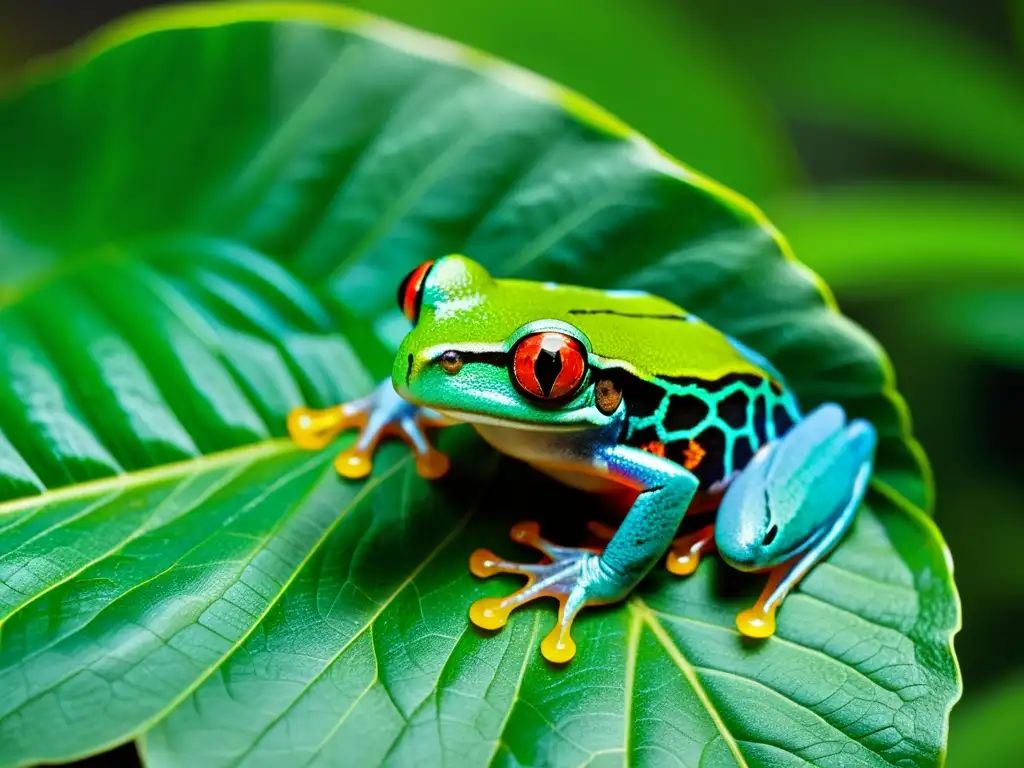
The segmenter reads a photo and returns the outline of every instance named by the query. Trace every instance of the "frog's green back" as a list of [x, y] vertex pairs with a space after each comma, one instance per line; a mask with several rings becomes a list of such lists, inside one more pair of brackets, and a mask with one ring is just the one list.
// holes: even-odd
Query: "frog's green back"
[[[640, 292], [616, 292], [547, 284], [548, 288], [540, 296], [548, 315], [576, 326], [589, 338], [597, 355], [607, 360], [621, 361], [625, 367], [645, 379], [655, 377], [692, 377], [704, 379], [717, 379], [731, 373], [761, 373], [760, 369], [742, 355], [723, 333], [665, 299]], [[510, 280], [499, 280], [500, 290], [507, 291], [511, 301], [524, 305], [530, 295], [536, 295], [537, 284]]]
[[423, 311], [430, 319], [422, 330], [421, 346], [428, 346], [432, 336], [440, 343], [454, 341], [494, 348], [506, 343], [513, 333], [525, 324], [544, 319], [559, 320], [579, 328], [592, 343], [593, 353], [604, 360], [615, 361], [641, 378], [666, 377], [687, 377], [716, 379], [731, 373], [765, 373], [754, 362], [746, 358], [725, 335], [667, 300], [643, 292], [602, 290], [520, 280], [492, 278], [480, 264], [462, 256], [448, 256], [437, 261], [428, 276]]

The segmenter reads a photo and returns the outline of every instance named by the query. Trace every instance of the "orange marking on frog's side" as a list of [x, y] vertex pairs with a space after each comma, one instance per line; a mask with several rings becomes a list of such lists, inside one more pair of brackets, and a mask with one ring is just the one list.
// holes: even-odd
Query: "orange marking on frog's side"
[[693, 470], [701, 463], [706, 455], [706, 451], [694, 440], [690, 440], [688, 445], [684, 452], [684, 462], [683, 466], [688, 470]]
[[665, 455], [665, 444], [659, 441], [652, 441], [644, 445], [640, 446], [641, 449], [652, 454], [663, 458]]

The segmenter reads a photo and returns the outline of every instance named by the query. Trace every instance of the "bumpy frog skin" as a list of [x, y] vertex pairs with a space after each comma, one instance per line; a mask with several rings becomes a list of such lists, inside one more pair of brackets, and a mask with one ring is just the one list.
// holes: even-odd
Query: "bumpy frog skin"
[[[786, 595], [835, 545], [849, 527], [867, 488], [877, 436], [870, 422], [848, 419], [840, 405], [826, 404], [804, 416], [782, 377], [765, 358], [666, 300], [640, 292], [606, 291], [492, 277], [481, 265], [463, 256], [451, 255], [419, 266], [400, 285], [399, 304], [414, 326], [397, 351], [391, 378], [362, 400], [323, 411], [296, 410], [289, 418], [289, 432], [304, 448], [322, 448], [346, 427], [359, 427], [360, 437], [334, 464], [343, 476], [356, 479], [370, 473], [372, 453], [382, 435], [399, 434], [414, 448], [420, 474], [432, 478], [444, 475], [449, 463], [426, 439], [423, 429], [467, 421], [495, 448], [575, 487], [597, 493], [628, 488], [636, 497], [617, 531], [596, 527], [607, 541], [603, 549], [562, 547], [541, 539], [537, 523], [521, 522], [512, 529], [513, 539], [542, 551], [546, 558], [539, 564], [510, 563], [483, 549], [472, 554], [470, 568], [478, 577], [509, 572], [527, 577], [526, 586], [506, 598], [481, 598], [470, 607], [470, 619], [481, 628], [500, 629], [513, 609], [540, 597], [555, 597], [560, 605], [557, 624], [540, 646], [545, 658], [564, 663], [576, 654], [569, 628], [582, 607], [622, 601], [666, 552], [668, 570], [681, 576], [694, 572], [702, 553], [716, 550], [732, 568], [770, 573], [766, 587], [754, 606], [736, 616], [739, 631], [760, 639], [774, 633], [776, 611]], [[675, 538], [686, 510], [718, 510], [714, 521], [691, 535]]]

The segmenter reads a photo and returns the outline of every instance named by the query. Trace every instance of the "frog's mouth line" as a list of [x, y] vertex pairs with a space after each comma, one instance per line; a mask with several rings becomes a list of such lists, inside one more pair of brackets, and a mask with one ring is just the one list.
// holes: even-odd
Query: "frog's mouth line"
[[487, 415], [465, 411], [449, 409], [434, 409], [444, 415], [463, 423], [488, 425], [526, 431], [551, 432], [563, 432], [578, 431], [595, 428], [590, 424], [546, 424], [542, 425], [525, 420], [503, 419]]

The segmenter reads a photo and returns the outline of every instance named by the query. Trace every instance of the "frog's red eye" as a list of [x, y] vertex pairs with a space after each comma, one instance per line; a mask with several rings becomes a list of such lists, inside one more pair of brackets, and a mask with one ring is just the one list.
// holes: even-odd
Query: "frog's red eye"
[[533, 334], [523, 338], [515, 347], [512, 363], [512, 373], [516, 384], [529, 395], [543, 400], [556, 400], [570, 395], [577, 390], [584, 378], [586, 370], [586, 351], [580, 342], [567, 335], [553, 331]]
[[435, 261], [431, 260], [420, 265], [407, 275], [399, 285], [397, 298], [399, 306], [407, 319], [414, 324], [417, 322], [419, 315], [423, 297], [423, 289], [426, 277]]

